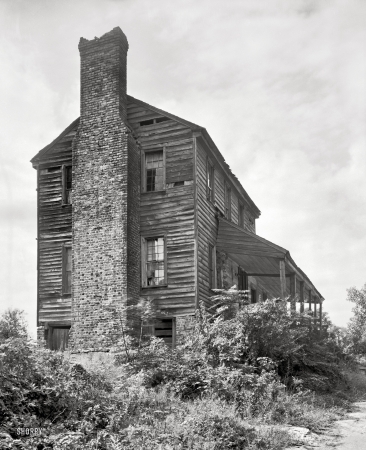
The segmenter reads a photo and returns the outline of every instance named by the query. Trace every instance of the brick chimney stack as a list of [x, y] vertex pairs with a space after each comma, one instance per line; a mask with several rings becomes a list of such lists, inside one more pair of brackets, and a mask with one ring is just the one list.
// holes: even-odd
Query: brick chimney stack
[[73, 233], [72, 310], [71, 349], [76, 352], [85, 351], [107, 351], [121, 336], [121, 323], [133, 326], [133, 317], [128, 317], [125, 308], [138, 300], [140, 285], [140, 243], [139, 228], [140, 162], [139, 151], [127, 123], [127, 98], [126, 87], [128, 42], [122, 30], [118, 27], [101, 37], [92, 40], [80, 39], [79, 47], [81, 59], [81, 109], [80, 124], [73, 143], [72, 229]]

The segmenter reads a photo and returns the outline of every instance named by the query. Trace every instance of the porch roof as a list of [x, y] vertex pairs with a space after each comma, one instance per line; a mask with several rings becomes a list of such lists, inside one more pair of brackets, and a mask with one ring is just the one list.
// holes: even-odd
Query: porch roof
[[[217, 240], [216, 245], [217, 250], [226, 252], [230, 257], [234, 261], [247, 272], [249, 276], [254, 276], [260, 279], [261, 283], [272, 292], [281, 297], [279, 260], [283, 260], [285, 264], [287, 292], [290, 293], [290, 275], [295, 273], [297, 279], [304, 282], [304, 286], [308, 290], [312, 291], [313, 296], [323, 300], [323, 296], [319, 292], [309, 278], [296, 264], [290, 255], [289, 251], [251, 232], [246, 230], [223, 218], [219, 218], [219, 223]], [[299, 295], [300, 288], [298, 282], [296, 290]]]

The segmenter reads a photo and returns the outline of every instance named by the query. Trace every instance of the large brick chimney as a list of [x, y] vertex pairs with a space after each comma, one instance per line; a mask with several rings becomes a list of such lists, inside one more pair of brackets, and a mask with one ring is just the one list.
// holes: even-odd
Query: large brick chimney
[[107, 351], [121, 336], [122, 325], [134, 326], [134, 318], [124, 309], [138, 300], [140, 285], [140, 248], [139, 225], [140, 163], [138, 149], [127, 123], [127, 101], [126, 86], [128, 41], [119, 27], [101, 37], [89, 41], [81, 37], [79, 45], [81, 60], [81, 112], [80, 123], [73, 145], [73, 186], [72, 195], [73, 213], [72, 226], [73, 236], [72, 311], [71, 350], [75, 352], [86, 351]]

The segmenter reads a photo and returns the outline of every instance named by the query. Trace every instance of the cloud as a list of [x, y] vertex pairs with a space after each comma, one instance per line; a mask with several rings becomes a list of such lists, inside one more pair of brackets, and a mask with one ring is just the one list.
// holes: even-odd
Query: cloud
[[0, 192], [2, 196], [1, 245], [6, 250], [0, 271], [7, 303], [26, 307], [35, 314], [35, 174], [28, 161], [41, 148], [50, 142], [79, 114], [79, 56], [77, 46], [80, 36], [90, 39], [120, 25], [129, 39], [128, 90], [136, 97], [206, 127], [245, 188], [263, 212], [258, 224], [258, 233], [290, 250], [295, 260], [316, 284], [326, 299], [325, 307], [337, 323], [344, 325], [352, 307], [344, 302], [346, 287], [364, 285], [365, 224], [365, 190], [366, 82], [365, 27], [366, 3], [362, 0], [245, 0], [205, 0], [113, 1], [85, 0], [54, 2], [36, 0], [0, 2], [0, 25], [2, 29], [0, 52], [1, 67], [0, 84], [2, 132]]

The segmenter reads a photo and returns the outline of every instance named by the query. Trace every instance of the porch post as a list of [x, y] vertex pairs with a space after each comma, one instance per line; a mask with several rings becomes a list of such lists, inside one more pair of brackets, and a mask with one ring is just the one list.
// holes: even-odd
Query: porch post
[[284, 260], [280, 260], [280, 275], [281, 293], [281, 297], [283, 301], [286, 297], [287, 292], [286, 291], [286, 281], [285, 266], [285, 262]]
[[313, 290], [309, 289], [309, 309], [311, 312], [312, 308], [312, 291]]
[[304, 281], [300, 281], [299, 285], [300, 289], [300, 313], [303, 313], [304, 311]]
[[319, 304], [319, 312], [320, 328], [321, 333], [322, 331], [322, 301], [323, 300], [319, 299], [320, 303]]
[[291, 309], [292, 311], [296, 311], [296, 275], [297, 274], [293, 273], [290, 278], [290, 295]]
[[317, 328], [317, 303], [318, 299], [317, 296], [314, 296], [314, 321], [315, 329], [317, 330], [318, 326]]

